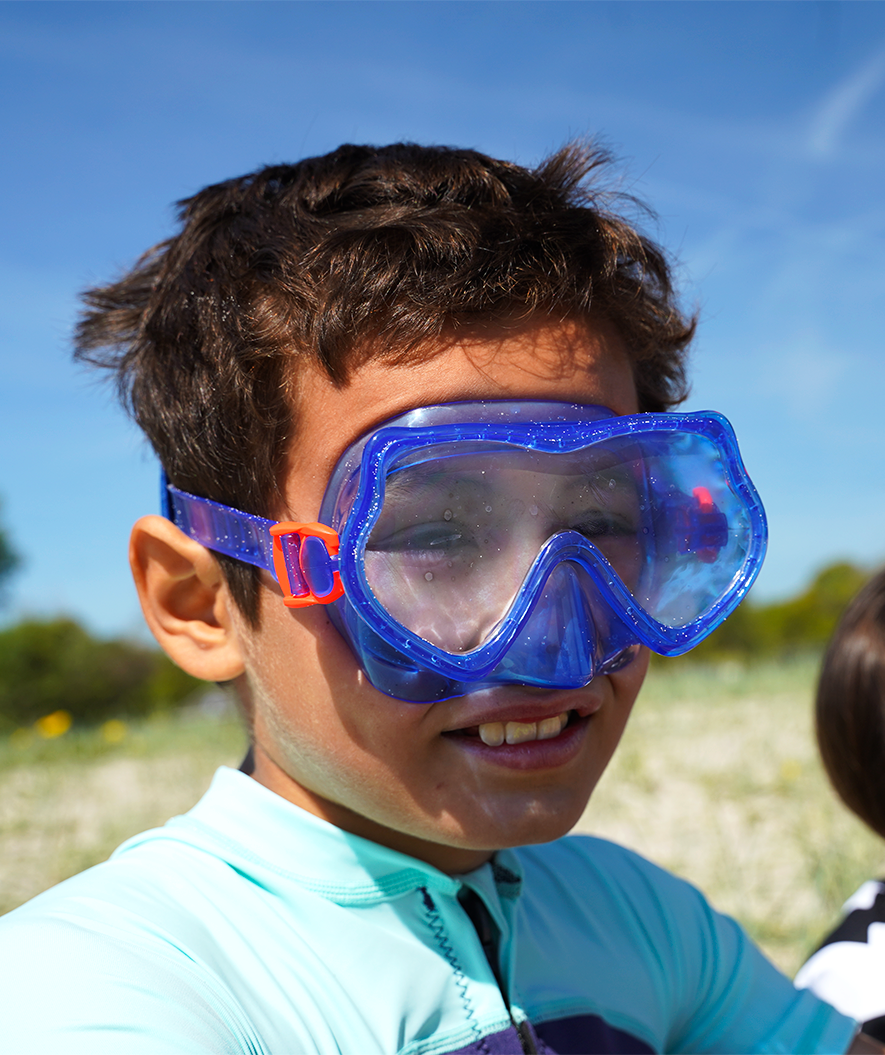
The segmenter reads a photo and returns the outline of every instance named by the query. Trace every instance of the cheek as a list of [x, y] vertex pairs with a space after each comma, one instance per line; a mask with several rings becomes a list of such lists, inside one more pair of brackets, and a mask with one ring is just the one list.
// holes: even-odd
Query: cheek
[[262, 590], [259, 629], [246, 633], [245, 657], [247, 677], [254, 716], [254, 734], [257, 742], [276, 755], [275, 745], [312, 741], [329, 722], [323, 718], [329, 709], [324, 703], [328, 689], [318, 657], [321, 650], [320, 641], [325, 615], [319, 611], [293, 612], [283, 606], [280, 598], [268, 590]]
[[323, 606], [293, 612], [283, 607], [275, 597], [262, 613], [262, 625], [247, 651], [247, 666], [254, 704], [256, 740], [294, 779], [335, 780], [366, 766], [369, 759], [379, 762], [398, 744], [408, 743], [410, 725], [420, 717], [420, 708], [384, 697], [368, 683], [351, 650], [330, 621]]
[[283, 705], [294, 699], [310, 700], [334, 695], [335, 687], [347, 692], [357, 689], [361, 678], [354, 656], [329, 620], [326, 607], [318, 605], [298, 610], [285, 608], [278, 594], [262, 589], [260, 612], [260, 629], [253, 635], [247, 653], [247, 664], [266, 696]]
[[641, 646], [634, 661], [622, 670], [609, 676], [612, 686], [615, 708], [620, 728], [618, 734], [619, 738], [630, 716], [634, 704], [647, 674], [650, 657], [650, 651], [646, 646]]

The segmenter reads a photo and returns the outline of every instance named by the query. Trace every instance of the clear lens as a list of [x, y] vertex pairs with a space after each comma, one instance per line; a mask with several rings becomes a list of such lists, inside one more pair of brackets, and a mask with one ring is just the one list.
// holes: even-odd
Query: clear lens
[[637, 603], [660, 624], [670, 628], [684, 627], [708, 613], [724, 597], [743, 570], [752, 541], [752, 521], [746, 500], [731, 487], [720, 449], [709, 438], [695, 434], [671, 433], [660, 438], [650, 437], [643, 458], [648, 486], [649, 518], [645, 560], [647, 571], [635, 596]]
[[641, 497], [635, 463], [604, 449], [591, 448], [576, 454], [552, 454], [502, 447], [462, 455], [463, 443], [454, 448], [440, 445], [393, 466], [387, 476], [381, 512], [368, 540], [365, 556], [366, 577], [375, 595], [398, 622], [429, 642], [451, 652], [465, 652], [482, 645], [505, 615], [546, 540], [559, 532], [573, 531], [590, 540], [609, 560], [625, 583], [635, 587], [641, 572]]
[[484, 644], [510, 609], [547, 540], [565, 531], [587, 540], [585, 567], [604, 557], [640, 609], [666, 627], [684, 627], [710, 610], [722, 597], [743, 565], [751, 533], [745, 502], [731, 489], [717, 445], [697, 434], [667, 432], [614, 438], [571, 453], [548, 453], [491, 443], [473, 445], [466, 454], [464, 442], [433, 445], [399, 458], [388, 469], [380, 513], [365, 547], [365, 569], [369, 586], [394, 620], [426, 641], [453, 654], [468, 652]]

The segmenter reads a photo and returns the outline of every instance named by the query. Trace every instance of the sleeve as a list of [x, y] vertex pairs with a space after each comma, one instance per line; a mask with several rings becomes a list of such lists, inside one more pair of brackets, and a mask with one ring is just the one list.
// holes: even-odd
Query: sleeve
[[693, 949], [683, 949], [690, 970], [682, 975], [680, 1026], [673, 1036], [668, 1050], [690, 1052], [779, 1052], [826, 1053], [847, 1051], [858, 1025], [810, 992], [799, 990], [762, 955], [736, 922], [713, 911], [699, 893], [688, 887], [698, 900]]
[[[768, 961], [734, 920], [715, 911], [696, 888], [624, 848], [602, 840], [578, 836], [562, 840], [528, 856], [545, 867], [545, 900], [573, 921], [570, 942], [583, 958], [585, 974], [592, 970], [591, 998], [605, 1021], [644, 1040], [653, 1051], [705, 1053], [846, 1052], [858, 1025], [808, 991], [800, 991]], [[581, 963], [576, 961], [571, 973], [581, 971]], [[560, 955], [572, 955], [564, 945]]]
[[845, 915], [836, 928], [796, 975], [796, 986], [809, 989], [841, 1010], [863, 1022], [865, 1030], [875, 1036], [881, 1036], [885, 1023], [878, 1021], [885, 1017], [885, 885], [880, 881], [867, 881], [846, 903], [843, 909]]
[[265, 1055], [265, 1049], [231, 996], [197, 963], [145, 935], [128, 934], [107, 924], [81, 920], [74, 914], [28, 912], [26, 907], [0, 920], [0, 991], [3, 1005], [2, 1049], [22, 1055]]

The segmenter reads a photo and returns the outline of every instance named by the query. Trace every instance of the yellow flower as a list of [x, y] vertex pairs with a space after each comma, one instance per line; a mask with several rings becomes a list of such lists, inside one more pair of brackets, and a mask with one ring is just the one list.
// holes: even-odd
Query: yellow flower
[[70, 728], [72, 724], [72, 717], [70, 713], [64, 710], [58, 710], [37, 720], [33, 725], [41, 738], [50, 739], [64, 735]]
[[782, 763], [780, 769], [780, 775], [782, 780], [788, 782], [795, 782], [803, 773], [801, 762], [793, 758], [787, 758]]

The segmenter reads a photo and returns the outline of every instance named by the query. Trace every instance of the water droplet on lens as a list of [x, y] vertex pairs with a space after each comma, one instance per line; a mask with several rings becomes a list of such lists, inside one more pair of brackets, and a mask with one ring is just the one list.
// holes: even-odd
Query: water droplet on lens
[[425, 580], [429, 582], [433, 580], [433, 573], [429, 572], [427, 572], [424, 577], [425, 577]]
[[447, 509], [444, 513], [444, 519], [449, 522], [452, 518], [453, 514], [451, 510]]
[[485, 508], [485, 512], [490, 513], [492, 510], [492, 506], [486, 504]]

